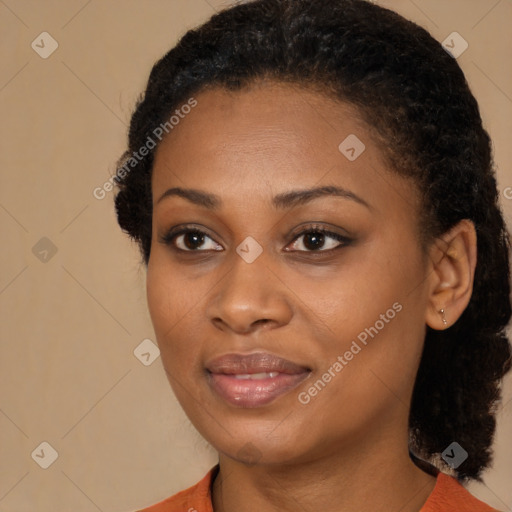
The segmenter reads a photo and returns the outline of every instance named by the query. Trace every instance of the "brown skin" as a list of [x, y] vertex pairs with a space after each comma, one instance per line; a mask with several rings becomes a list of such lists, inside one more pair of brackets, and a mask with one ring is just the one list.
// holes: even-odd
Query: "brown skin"
[[[463, 221], [425, 252], [419, 241], [420, 196], [413, 183], [389, 170], [369, 128], [360, 120], [354, 108], [314, 92], [287, 85], [264, 82], [237, 93], [214, 89], [196, 95], [198, 104], [160, 144], [155, 158], [152, 185], [154, 203], [152, 244], [147, 276], [148, 303], [165, 370], [178, 399], [197, 430], [219, 451], [220, 473], [212, 487], [215, 512], [252, 511], [418, 511], [435, 485], [435, 478], [418, 469], [408, 458], [408, 416], [410, 400], [424, 340], [426, 324], [436, 329], [445, 329], [439, 310], [444, 307], [449, 328], [469, 303], [476, 260], [476, 236], [472, 223]], [[204, 364], [214, 357], [230, 353], [269, 352], [311, 369], [311, 374], [299, 387], [255, 410], [226, 404], [208, 385]], [[309, 389], [365, 329], [374, 325], [397, 302], [403, 308], [307, 405], [298, 401], [298, 394]], [[368, 203], [328, 195], [281, 211], [269, 201], [279, 193], [328, 185], [343, 187]], [[215, 212], [176, 195], [157, 201], [169, 187], [195, 188], [221, 197], [223, 205]], [[314, 251], [306, 236], [296, 236], [316, 223], [353, 240], [336, 250], [317, 254], [341, 244], [326, 234], [324, 244]], [[173, 226], [191, 224], [207, 233], [202, 246], [184, 235], [174, 238], [174, 246], [190, 251], [183, 254], [158, 240]], [[338, 145], [351, 133], [363, 141], [367, 149], [352, 163], [339, 152]], [[250, 265], [235, 250], [248, 235], [262, 246], [264, 252]]]

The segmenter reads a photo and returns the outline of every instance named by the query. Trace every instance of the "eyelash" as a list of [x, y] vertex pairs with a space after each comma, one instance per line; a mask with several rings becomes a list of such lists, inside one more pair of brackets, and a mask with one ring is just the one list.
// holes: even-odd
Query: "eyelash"
[[[295, 235], [291, 243], [295, 242], [301, 237], [310, 234], [322, 234], [334, 239], [341, 244], [328, 250], [304, 250], [290, 251], [295, 252], [313, 254], [319, 254], [331, 253], [331, 252], [346, 246], [350, 244], [352, 240], [347, 237], [328, 230], [324, 227], [316, 225], [311, 225]], [[175, 239], [179, 236], [185, 234], [189, 234], [204, 235], [214, 241], [208, 234], [195, 227], [189, 226], [183, 226], [180, 228], [174, 228], [164, 235], [160, 237], [159, 241], [165, 245], [171, 246], [172, 249], [181, 253], [199, 253], [212, 251], [199, 249], [193, 250], [186, 250], [178, 248], [174, 244]]]

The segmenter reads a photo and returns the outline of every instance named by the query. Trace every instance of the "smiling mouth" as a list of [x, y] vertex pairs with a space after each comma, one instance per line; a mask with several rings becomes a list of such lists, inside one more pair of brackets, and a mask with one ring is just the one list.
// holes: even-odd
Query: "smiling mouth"
[[266, 405], [295, 388], [310, 375], [311, 370], [290, 361], [268, 353], [254, 353], [249, 355], [229, 354], [212, 360], [206, 366], [209, 385], [220, 398], [232, 405], [243, 408], [254, 408]]

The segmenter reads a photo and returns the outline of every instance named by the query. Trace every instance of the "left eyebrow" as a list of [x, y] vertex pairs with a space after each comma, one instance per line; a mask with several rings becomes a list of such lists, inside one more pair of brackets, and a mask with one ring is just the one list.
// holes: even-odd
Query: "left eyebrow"
[[[371, 209], [371, 207], [367, 202], [357, 195], [350, 191], [336, 186], [324, 186], [309, 189], [295, 190], [279, 194], [272, 199], [272, 203], [275, 208], [280, 209], [290, 208], [307, 203], [321, 197], [332, 196], [339, 197], [353, 201]], [[221, 208], [222, 204], [222, 199], [218, 195], [195, 189], [186, 189], [179, 187], [169, 188], [157, 201], [156, 204], [160, 203], [163, 199], [173, 196], [178, 196], [183, 198], [194, 204], [201, 206], [210, 210], [217, 210]]]
[[320, 197], [331, 196], [340, 197], [354, 201], [370, 209], [371, 209], [370, 205], [367, 202], [357, 195], [350, 191], [336, 186], [325, 186], [309, 189], [299, 190], [282, 193], [275, 196], [272, 201], [274, 206], [279, 209], [289, 208], [309, 202]]

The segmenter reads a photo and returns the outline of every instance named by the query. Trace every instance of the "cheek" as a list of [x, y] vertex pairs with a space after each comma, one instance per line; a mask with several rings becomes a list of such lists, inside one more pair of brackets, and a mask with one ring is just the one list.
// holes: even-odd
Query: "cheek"
[[[403, 403], [407, 403], [409, 394], [412, 388], [422, 350], [425, 333], [424, 317], [425, 303], [425, 294], [422, 282], [422, 270], [421, 259], [410, 253], [407, 264], [404, 260], [397, 266], [398, 259], [388, 265], [386, 273], [374, 274], [374, 281], [365, 280], [365, 285], [360, 287], [357, 295], [353, 297], [353, 311], [354, 321], [348, 324], [352, 326], [349, 344], [354, 340], [361, 349], [350, 364], [353, 378], [354, 387], [364, 400], [373, 398], [380, 400], [396, 397]], [[343, 331], [343, 326], [338, 322], [339, 330]]]
[[148, 266], [146, 286], [148, 308], [163, 360], [167, 369], [174, 367], [178, 368], [182, 364], [188, 366], [197, 356], [194, 349], [195, 345], [191, 341], [198, 335], [193, 331], [199, 326], [194, 320], [194, 311], [201, 306], [201, 294], [197, 287], [192, 286], [190, 282], [184, 282], [184, 278], [163, 262], [155, 255], [154, 259], [150, 259]]
[[420, 253], [414, 245], [392, 244], [386, 240], [387, 244], [374, 242], [375, 247], [379, 250], [359, 251], [356, 258], [343, 268], [339, 272], [323, 289], [324, 294], [317, 294], [317, 317], [330, 327], [330, 333], [335, 335], [333, 342], [324, 344], [331, 360], [339, 353], [343, 354], [350, 349], [351, 344], [354, 340], [361, 346], [362, 350], [355, 359], [370, 366], [378, 366], [392, 369], [388, 372], [392, 377], [392, 371], [403, 359], [404, 364], [416, 361], [422, 346], [424, 331], [425, 288], [422, 284], [424, 277], [424, 263]]
[[161, 267], [154, 263], [154, 259], [150, 259], [147, 272], [146, 288], [148, 307], [151, 318], [157, 337], [163, 332], [164, 327], [172, 325], [173, 317], [177, 314], [177, 310], [173, 305], [173, 298], [171, 293], [172, 287], [169, 278], [165, 273], [161, 271]]
[[147, 271], [146, 287], [148, 307], [155, 329], [161, 332], [168, 331], [170, 335], [174, 330], [179, 330], [180, 324], [189, 311], [193, 313], [194, 308], [198, 306], [201, 300], [202, 293], [198, 286], [187, 277], [187, 272], [172, 264], [166, 251], [155, 245], [153, 245]]

